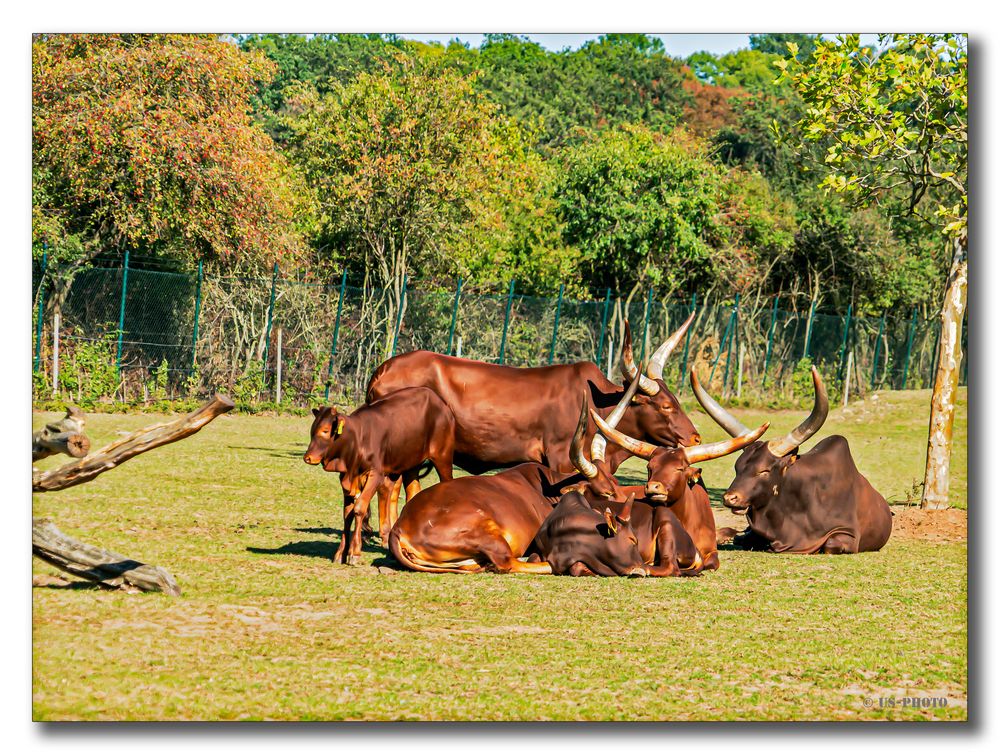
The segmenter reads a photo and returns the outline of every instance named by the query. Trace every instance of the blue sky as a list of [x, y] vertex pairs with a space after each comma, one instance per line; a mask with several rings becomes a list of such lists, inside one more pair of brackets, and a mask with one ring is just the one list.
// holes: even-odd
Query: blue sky
[[[717, 54], [722, 54], [742, 48], [749, 48], [749, 34], [721, 33], [675, 33], [671, 34], [651, 34], [663, 40], [666, 51], [673, 57], [685, 57], [695, 52], [703, 50]], [[532, 33], [523, 34], [550, 50], [560, 50], [567, 47], [576, 48], [586, 41], [597, 38], [600, 34]], [[457, 34], [441, 33], [435, 34], [423, 33], [421, 34], [401, 34], [400, 36], [425, 42], [438, 41], [445, 43], [455, 38], [476, 48], [483, 40], [483, 34]], [[862, 38], [874, 40], [875, 34], [863, 34]]]

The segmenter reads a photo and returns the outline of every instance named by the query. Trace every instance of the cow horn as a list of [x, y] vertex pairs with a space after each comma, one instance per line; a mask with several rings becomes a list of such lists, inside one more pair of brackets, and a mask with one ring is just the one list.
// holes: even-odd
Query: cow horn
[[669, 336], [650, 358], [645, 374], [652, 380], [661, 380], [666, 362], [673, 351], [684, 337], [695, 317], [695, 312], [693, 311], [680, 327]]
[[586, 395], [584, 395], [579, 421], [571, 442], [570, 457], [576, 469], [588, 479], [595, 479], [598, 475], [598, 468], [583, 454], [583, 443], [587, 428], [588, 408], [588, 403]]
[[[636, 390], [640, 382], [640, 377], [637, 373], [632, 379], [625, 393], [616, 406], [608, 416], [606, 421], [612, 428], [616, 427], [624, 414], [636, 392]], [[592, 441], [591, 450], [591, 459], [596, 462], [604, 460], [607, 440], [599, 433], [596, 433]]]
[[635, 492], [629, 494], [620, 513], [617, 518], [621, 523], [626, 524], [630, 521], [631, 514], [635, 497]]
[[609, 440], [624, 448], [633, 454], [642, 458], [649, 459], [658, 448], [656, 445], [638, 440], [622, 433], [615, 428], [610, 426], [592, 409], [590, 409], [591, 416], [595, 421], [601, 433]]
[[698, 445], [690, 447], [683, 447], [683, 451], [690, 465], [721, 457], [738, 451], [761, 437], [769, 427], [769, 422], [765, 422], [757, 429], [740, 435], [733, 438], [712, 443]]
[[710, 417], [725, 430], [731, 437], [735, 438], [746, 434], [751, 431], [724, 408], [701, 387], [694, 368], [692, 367], [690, 375], [692, 388], [698, 401]]
[[644, 393], [651, 396], [656, 394], [659, 390], [659, 384], [640, 372], [635, 363], [630, 327], [626, 319], [624, 327], [624, 336], [620, 364], [620, 370], [626, 382], [634, 379], [639, 374], [639, 386]]
[[779, 441], [769, 441], [768, 446], [769, 451], [776, 456], [781, 457], [787, 455], [819, 431], [826, 419], [829, 411], [828, 396], [817, 369], [814, 365], [811, 370], [814, 384], [814, 406], [809, 416], [797, 427]]

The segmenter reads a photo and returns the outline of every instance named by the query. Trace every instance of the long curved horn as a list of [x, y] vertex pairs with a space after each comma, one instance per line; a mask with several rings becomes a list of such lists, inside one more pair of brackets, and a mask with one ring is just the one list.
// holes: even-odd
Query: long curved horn
[[646, 375], [653, 380], [658, 380], [662, 379], [663, 370], [666, 362], [673, 351], [684, 337], [695, 317], [695, 312], [692, 312], [682, 325], [668, 337], [658, 349], [651, 356], [646, 369]]
[[[616, 406], [608, 416], [606, 421], [611, 427], [615, 428], [621, 419], [635, 394], [640, 381], [640, 375], [634, 376], [625, 393]], [[604, 461], [607, 441], [600, 433], [596, 433], [592, 441], [591, 448], [591, 459], [595, 462]]]
[[690, 447], [682, 447], [686, 458], [690, 464], [694, 464], [728, 455], [742, 449], [762, 436], [769, 427], [769, 422], [765, 422], [757, 429], [727, 440], [719, 441], [714, 443], [702, 444]]
[[646, 395], [655, 395], [659, 390], [658, 383], [641, 373], [635, 363], [630, 328], [627, 319], [624, 326], [625, 332], [621, 351], [620, 368], [621, 372], [626, 381], [633, 380], [639, 374], [639, 386]]
[[697, 399], [708, 415], [728, 433], [734, 439], [751, 431], [724, 408], [701, 387], [694, 368], [692, 367], [690, 374], [691, 385]]
[[590, 409], [591, 416], [597, 424], [600, 431], [607, 439], [626, 449], [631, 453], [642, 458], [649, 459], [653, 454], [657, 450], [658, 446], [638, 440], [622, 433], [616, 429], [610, 426], [592, 409]]
[[829, 411], [828, 396], [817, 369], [814, 365], [811, 370], [814, 384], [814, 406], [811, 413], [803, 422], [780, 441], [769, 441], [768, 446], [769, 451], [776, 456], [780, 457], [788, 454], [819, 431], [826, 419]]
[[584, 395], [579, 421], [571, 443], [570, 452], [570, 458], [576, 469], [588, 479], [595, 479], [598, 475], [598, 469], [591, 461], [587, 459], [583, 451], [583, 443], [587, 428], [588, 408], [588, 396]]

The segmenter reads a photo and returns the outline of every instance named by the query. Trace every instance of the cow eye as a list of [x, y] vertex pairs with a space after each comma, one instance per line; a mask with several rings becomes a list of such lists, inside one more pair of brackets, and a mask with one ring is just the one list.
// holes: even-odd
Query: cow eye
[[769, 469], [765, 469], [760, 471], [756, 474], [761, 475], [765, 475], [770, 473], [770, 471]]

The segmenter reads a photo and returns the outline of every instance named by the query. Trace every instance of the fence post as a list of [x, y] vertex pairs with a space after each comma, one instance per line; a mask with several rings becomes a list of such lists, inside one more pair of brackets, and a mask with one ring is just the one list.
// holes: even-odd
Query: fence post
[[283, 329], [279, 325], [276, 336], [277, 340], [276, 349], [276, 384], [275, 388], [276, 404], [280, 406], [281, 400], [282, 357], [282, 337]]
[[871, 381], [871, 390], [875, 389], [879, 355], [884, 328], [885, 320], [885, 313], [883, 313], [880, 322], [879, 329], [875, 345], [872, 372]]
[[611, 298], [611, 293], [610, 288], [607, 288], [603, 311], [600, 335], [598, 341], [598, 350], [596, 359], [596, 363], [600, 365], [603, 355], [604, 342]]
[[807, 328], [805, 338], [803, 354], [803, 359], [809, 358], [812, 332], [812, 328], [815, 310], [815, 298], [811, 303], [810, 311], [807, 322]]
[[34, 357], [33, 371], [38, 373], [41, 363], [42, 342], [43, 334], [44, 293], [45, 277], [47, 266], [47, 249], [44, 249], [42, 261], [39, 287], [38, 292], [38, 300], [36, 334], [36, 351]]
[[279, 269], [278, 264], [276, 261], [273, 268], [272, 281], [266, 326], [263, 359], [263, 368], [266, 378], [266, 372], [269, 353], [269, 345], [275, 299], [276, 285]]
[[324, 403], [328, 402], [331, 382], [333, 365], [337, 347], [341, 318], [346, 286], [347, 269], [343, 270], [338, 303], [338, 305], [332, 342], [324, 395]]
[[[691, 334], [691, 329], [690, 327], [685, 335], [680, 374], [678, 385], [679, 391], [686, 383], [687, 364], [689, 351], [689, 345]], [[695, 312], [697, 304], [697, 294], [693, 292], [691, 303], [691, 313]]]
[[457, 321], [457, 316], [462, 286], [462, 279], [460, 276], [457, 281], [457, 286], [454, 301], [449, 336], [447, 355], [452, 355], [452, 350]]
[[118, 381], [121, 382], [121, 362], [123, 345], [124, 323], [126, 297], [129, 263], [129, 249], [125, 253], [123, 274], [118, 329], [117, 349], [116, 360], [116, 376]]
[[196, 290], [194, 320], [192, 344], [192, 355], [190, 372], [193, 372], [196, 366], [196, 352], [199, 329], [199, 321], [201, 301], [201, 294], [203, 275], [203, 262], [199, 260]]
[[715, 371], [724, 349], [728, 349], [728, 347], [735, 310], [734, 310], [730, 317], [726, 327], [722, 341], [720, 343], [720, 348], [711, 370], [709, 378], [709, 384], [711, 384]]
[[763, 375], [766, 378], [769, 366], [769, 363], [772, 351], [774, 334], [776, 323], [778, 302], [778, 298], [776, 295], [773, 302], [772, 311], [771, 323], [769, 328], [768, 343], [766, 351], [765, 361]]
[[404, 274], [402, 286], [402, 290], [398, 309], [391, 350], [390, 357], [395, 355], [400, 328], [406, 301], [407, 289], [407, 275]]
[[640, 356], [640, 369], [645, 359], [646, 344], [648, 337], [648, 331], [649, 323], [653, 292], [653, 287], [650, 286], [647, 297], [644, 319], [643, 336], [641, 345]]
[[507, 338], [508, 328], [511, 311], [515, 285], [513, 278], [510, 282], [507, 301], [499, 358], [499, 364], [504, 364], [505, 358], [505, 350]]
[[737, 397], [740, 398], [742, 389], [742, 381], [744, 366], [745, 350], [744, 346], [740, 343], [738, 352], [739, 356], [738, 361], [737, 390]]
[[853, 349], [848, 354], [846, 376], [843, 383], [844, 389], [842, 405], [845, 409], [848, 403], [850, 387], [850, 375], [853, 364]]
[[58, 394], [59, 374], [59, 348], [60, 326], [60, 313], [56, 311], [53, 318], [53, 363], [52, 398], [56, 398]]
[[731, 340], [731, 344], [727, 351], [727, 358], [723, 386], [723, 391], [728, 391], [728, 382], [730, 371], [730, 366], [733, 347], [739, 343], [738, 330], [739, 304], [741, 295], [737, 292], [733, 311], [731, 317], [731, 321], [733, 325], [732, 331], [730, 336]]
[[614, 349], [614, 342], [612, 336], [608, 335], [608, 356], [607, 379], [612, 380], [613, 371]]
[[551, 345], [550, 349], [549, 362], [550, 366], [553, 362], [561, 311], [561, 306], [563, 298], [564, 288], [564, 284], [560, 284], [559, 292], [556, 311]]
[[907, 346], [902, 379], [901, 389], [905, 390], [908, 376], [908, 371], [914, 334], [917, 318], [918, 309], [914, 305], [907, 341]]
[[842, 339], [842, 346], [839, 359], [838, 376], [838, 381], [843, 382], [844, 378], [845, 358], [847, 351], [853, 308], [853, 301], [849, 303], [848, 312], [845, 320], [845, 324]]

